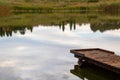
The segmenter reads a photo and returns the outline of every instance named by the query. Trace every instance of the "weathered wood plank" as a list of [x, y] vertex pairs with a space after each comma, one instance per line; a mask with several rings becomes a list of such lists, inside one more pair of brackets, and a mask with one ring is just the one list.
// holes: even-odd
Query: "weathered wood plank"
[[120, 56], [119, 56], [115, 54], [114, 53], [114, 52], [102, 49], [96, 48], [92, 48], [94, 49], [74, 49], [69, 51], [75, 55], [75, 57], [76, 57], [80, 59], [82, 61], [81, 59], [83, 59], [89, 63], [93, 64], [98, 66], [112, 71], [120, 74]]

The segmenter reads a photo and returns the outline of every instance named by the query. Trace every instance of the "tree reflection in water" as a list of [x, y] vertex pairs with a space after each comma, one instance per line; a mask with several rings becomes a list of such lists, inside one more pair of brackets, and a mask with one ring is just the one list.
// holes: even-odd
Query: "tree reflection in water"
[[[21, 35], [23, 35], [27, 32], [25, 31], [28, 30], [32, 32], [34, 27], [36, 26], [31, 26], [33, 25], [29, 26], [25, 25], [27, 26], [6, 26], [0, 27], [0, 36], [2, 37], [7, 36], [8, 37], [12, 36], [13, 31], [15, 33], [19, 32]], [[111, 21], [105, 21], [98, 23], [91, 23], [90, 26], [91, 30], [94, 32], [98, 31], [103, 32], [107, 31], [108, 30], [113, 30], [120, 29], [120, 22], [118, 21], [113, 21], [115, 20]], [[58, 24], [60, 25], [53, 25], [54, 26], [58, 27], [59, 26], [60, 30], [62, 30], [64, 32], [67, 26], [65, 25], [69, 24], [69, 28], [72, 32], [72, 30], [76, 30], [76, 28], [77, 26], [75, 25], [78, 25], [74, 19], [70, 19], [72, 20], [63, 21]], [[86, 24], [85, 23], [81, 23], [80, 25], [79, 23], [79, 27], [81, 27], [82, 24]], [[44, 26], [45, 27], [51, 27], [53, 26], [51, 25], [49, 26]], [[44, 27], [42, 26], [40, 26], [40, 27]]]
[[9, 26], [7, 27], [0, 27], [0, 36], [2, 37], [7, 36], [8, 37], [12, 36], [13, 31], [15, 33], [19, 32], [21, 35], [24, 35], [26, 31], [26, 30], [30, 30], [32, 33], [33, 27], [31, 26]]

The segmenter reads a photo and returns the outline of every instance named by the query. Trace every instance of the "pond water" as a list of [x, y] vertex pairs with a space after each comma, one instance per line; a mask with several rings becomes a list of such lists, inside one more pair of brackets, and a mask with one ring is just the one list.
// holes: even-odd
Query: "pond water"
[[[110, 50], [116, 52], [117, 55], [120, 55], [120, 28], [119, 30], [120, 25], [116, 26], [112, 28], [108, 27], [108, 28], [103, 27], [97, 28], [90, 23], [80, 23], [82, 24], [77, 24], [71, 27], [71, 24], [66, 24], [61, 27], [57, 25], [42, 25], [40, 24], [36, 26], [32, 26], [31, 28], [23, 27], [24, 28], [17, 27], [13, 28], [12, 26], [11, 28], [5, 27], [0, 27], [0, 36], [1, 34], [0, 41], [0, 80], [98, 80], [99, 77], [92, 77], [92, 79], [88, 77], [81, 75], [86, 78], [83, 78], [85, 79], [76, 76], [71, 73], [71, 69], [74, 69], [74, 65], [78, 64], [77, 63], [77, 59], [74, 58], [74, 55], [70, 54], [70, 49], [87, 48], [100, 48]], [[102, 76], [101, 76], [101, 80], [111, 80]], [[99, 73], [98, 76], [100, 75]], [[115, 79], [110, 79], [113, 80]]]

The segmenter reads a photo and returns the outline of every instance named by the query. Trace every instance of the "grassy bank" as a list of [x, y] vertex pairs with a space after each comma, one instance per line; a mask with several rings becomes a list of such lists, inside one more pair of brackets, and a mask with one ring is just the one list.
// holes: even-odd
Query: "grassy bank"
[[39, 14], [25, 14], [17, 15], [13, 15], [6, 17], [1, 17], [0, 20], [0, 26], [23, 26], [30, 25], [28, 26], [42, 25], [46, 26], [55, 25], [60, 25], [64, 23], [65, 26], [66, 24], [72, 22], [70, 21], [77, 23], [77, 24], [86, 23], [97, 23], [104, 22], [110, 20], [115, 20], [120, 21], [120, 19], [118, 15], [114, 15], [114, 16], [102, 14], [98, 12], [94, 11], [96, 12], [92, 12], [78, 13], [45, 13], [41, 14], [43, 13]]
[[89, 23], [91, 24], [90, 29], [91, 27], [91, 30], [95, 32], [99, 30], [101, 32], [108, 31], [106, 30], [120, 29], [120, 18], [117, 16], [112, 16], [99, 14], [94, 12], [89, 12], [91, 13], [78, 14], [80, 13], [53, 13], [49, 14], [51, 13], [37, 14], [29, 14], [13, 15], [8, 17], [4, 17], [0, 18], [0, 36], [2, 37], [6, 35], [7, 36], [12, 36], [13, 31], [14, 33], [19, 32], [21, 34], [25, 34], [26, 30], [28, 30], [32, 32], [33, 28], [34, 27], [38, 27], [38, 25], [44, 25], [41, 27], [55, 27], [55, 26], [60, 28], [63, 31], [65, 31], [65, 28], [68, 23], [69, 25], [70, 30], [76, 29], [77, 26], [76, 25], [86, 24]]
[[116, 5], [120, 5], [120, 1], [118, 0], [106, 0], [108, 1], [104, 0], [3, 0], [5, 1], [1, 0], [0, 1], [0, 5], [9, 7], [11, 10], [11, 12], [20, 13], [34, 13], [49, 12], [76, 12], [88, 10], [94, 11], [103, 10], [105, 10], [103, 9], [107, 7], [105, 6]]

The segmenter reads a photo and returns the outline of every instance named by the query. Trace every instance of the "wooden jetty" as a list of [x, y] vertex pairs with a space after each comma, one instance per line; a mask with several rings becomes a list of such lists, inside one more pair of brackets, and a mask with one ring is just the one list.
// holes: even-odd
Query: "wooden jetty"
[[81, 67], [84, 63], [89, 63], [105, 69], [112, 71], [118, 74], [120, 74], [120, 56], [116, 55], [114, 52], [102, 49], [96, 48], [92, 48], [94, 49], [74, 49], [69, 51], [74, 54], [76, 58], [80, 59], [79, 60], [78, 63]]

